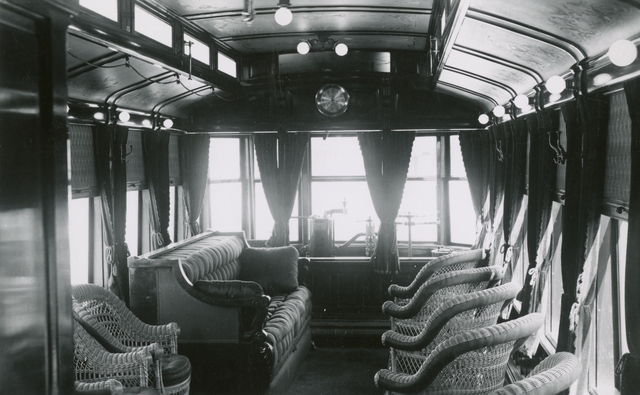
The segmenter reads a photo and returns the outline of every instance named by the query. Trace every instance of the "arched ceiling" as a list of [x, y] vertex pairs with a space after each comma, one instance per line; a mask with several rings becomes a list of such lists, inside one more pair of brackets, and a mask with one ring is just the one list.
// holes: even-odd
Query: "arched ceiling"
[[[376, 128], [369, 113], [384, 112], [388, 119], [379, 118], [397, 128], [450, 128], [473, 127], [478, 113], [488, 111], [497, 105], [507, 105], [518, 94], [533, 95], [550, 76], [559, 75], [568, 79], [579, 66], [590, 69], [601, 66], [603, 56], [614, 41], [621, 39], [639, 40], [640, 36], [640, 0], [302, 0], [280, 1], [288, 4], [294, 18], [288, 26], [280, 26], [273, 19], [279, 0], [147, 0], [138, 2], [174, 24], [174, 38], [183, 31], [208, 44], [214, 55], [218, 50], [237, 61], [239, 76], [235, 79], [220, 74], [214, 67], [195, 63], [191, 70], [179, 43], [170, 48], [148, 44], [149, 40], [138, 34], [129, 33], [124, 23], [103, 22], [101, 18], [81, 8], [69, 34], [68, 47], [69, 94], [72, 100], [190, 119], [192, 129], [207, 130], [207, 125], [216, 125], [216, 130], [243, 123], [236, 117], [249, 115], [257, 118], [252, 127], [248, 121], [241, 129], [272, 128], [290, 121], [288, 127], [304, 128], [305, 120], [313, 120], [314, 127], [337, 128]], [[352, 114], [341, 119], [324, 119], [313, 112], [314, 93], [325, 83], [340, 83], [352, 92], [356, 105]], [[347, 55], [339, 58], [332, 50], [332, 43], [344, 42], [350, 47]], [[305, 56], [296, 53], [296, 47], [303, 39], [312, 42], [311, 52]], [[626, 72], [636, 73], [640, 67], [637, 60]], [[357, 114], [358, 106], [369, 108]]]

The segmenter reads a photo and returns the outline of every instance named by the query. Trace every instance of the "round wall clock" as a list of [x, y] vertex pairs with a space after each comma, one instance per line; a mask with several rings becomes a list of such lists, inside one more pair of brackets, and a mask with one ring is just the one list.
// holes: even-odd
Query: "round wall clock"
[[342, 87], [336, 84], [328, 84], [319, 89], [316, 95], [316, 105], [319, 112], [326, 116], [333, 117], [339, 116], [347, 111], [349, 104], [350, 97], [347, 91]]

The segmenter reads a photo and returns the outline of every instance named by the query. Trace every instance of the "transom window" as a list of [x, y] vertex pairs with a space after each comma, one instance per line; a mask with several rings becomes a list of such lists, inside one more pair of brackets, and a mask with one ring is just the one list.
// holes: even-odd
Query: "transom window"
[[217, 66], [218, 70], [234, 78], [238, 77], [237, 76], [236, 65], [236, 61], [224, 54], [218, 51], [217, 56]]
[[184, 36], [184, 52], [186, 56], [191, 55], [193, 59], [195, 59], [208, 65], [210, 65], [210, 50], [209, 46], [189, 35], [185, 33]]
[[103, 16], [116, 22], [118, 21], [118, 0], [80, 0], [79, 5]]
[[135, 31], [144, 35], [156, 41], [169, 47], [172, 47], [172, 26], [168, 23], [155, 16], [141, 7], [136, 5], [135, 8]]

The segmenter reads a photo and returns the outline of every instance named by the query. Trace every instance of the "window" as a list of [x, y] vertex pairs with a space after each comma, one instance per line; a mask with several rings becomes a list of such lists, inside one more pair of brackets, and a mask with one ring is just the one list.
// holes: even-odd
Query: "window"
[[218, 51], [217, 56], [217, 66], [218, 70], [236, 79], [237, 74], [236, 67], [236, 62], [228, 56]]
[[[356, 135], [325, 138], [316, 137], [311, 139], [311, 174], [312, 178], [311, 199], [311, 214], [318, 217], [333, 217], [335, 226], [334, 233], [335, 240], [342, 241], [348, 240], [357, 234], [365, 231], [365, 221], [370, 217], [379, 224], [371, 199], [366, 181], [363, 160]], [[342, 212], [346, 206], [346, 215]]]
[[[438, 219], [437, 176], [438, 172], [437, 137], [433, 136], [417, 136], [413, 144], [407, 180], [405, 187], [397, 221], [397, 238], [401, 245], [408, 245], [408, 240], [417, 241], [438, 241]], [[409, 228], [409, 220], [413, 224]]]
[[69, 202], [69, 227], [71, 284], [83, 284], [89, 282], [89, 264], [90, 258], [89, 254], [90, 238], [90, 234], [89, 230], [90, 224], [90, 218], [89, 205], [91, 199], [87, 198], [81, 199], [71, 199]]
[[[189, 35], [185, 33], [184, 36], [184, 52], [187, 56], [191, 53], [192, 58], [202, 62], [210, 66], [210, 50], [209, 46]], [[189, 47], [189, 42], [191, 44]]]
[[209, 185], [210, 207], [210, 222], [213, 229], [221, 231], [237, 231], [242, 229], [242, 190], [240, 164], [240, 140], [236, 138], [212, 138], [209, 153]]
[[[255, 182], [255, 215], [256, 231], [255, 238], [261, 240], [267, 240], [270, 238], [274, 223], [271, 213], [268, 206], [268, 205], [262, 184], [259, 180]], [[289, 229], [290, 237], [289, 235], [290, 242], [296, 242], [299, 238], [299, 227], [297, 218], [293, 218], [289, 221], [290, 231]], [[298, 197], [296, 197], [292, 212], [292, 216], [298, 216]]]
[[139, 255], [140, 253], [138, 239], [139, 241], [139, 195], [139, 191], [135, 190], [127, 191], [126, 198], [127, 202], [126, 213], [126, 218], [125, 241], [131, 255]]
[[116, 22], [118, 21], [118, 0], [80, 0], [79, 2], [80, 6], [84, 7]]
[[458, 244], [473, 244], [476, 234], [476, 215], [474, 210], [463, 160], [458, 136], [450, 136], [450, 158], [448, 191], [449, 195], [449, 218], [450, 242]]
[[136, 5], [135, 8], [135, 31], [144, 35], [156, 41], [169, 47], [172, 47], [172, 26], [166, 22], [155, 16], [141, 7]]

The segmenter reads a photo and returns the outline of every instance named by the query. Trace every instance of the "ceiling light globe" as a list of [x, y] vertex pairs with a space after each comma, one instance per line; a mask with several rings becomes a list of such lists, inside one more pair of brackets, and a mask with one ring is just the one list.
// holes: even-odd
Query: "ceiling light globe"
[[615, 65], [621, 67], [627, 66], [635, 61], [637, 57], [637, 48], [631, 41], [627, 40], [618, 40], [612, 44], [607, 54], [611, 62]]
[[95, 112], [93, 116], [95, 120], [104, 120], [105, 118], [105, 117], [104, 113], [100, 112]]
[[292, 19], [292, 12], [286, 7], [281, 7], [276, 11], [275, 16], [275, 20], [279, 25], [284, 26], [285, 26], [291, 23]]
[[520, 109], [524, 109], [525, 108], [529, 105], [529, 98], [525, 95], [518, 95], [514, 98], [513, 102], [516, 107]]
[[499, 106], [494, 107], [494, 108], [492, 111], [494, 115], [495, 116], [499, 118], [500, 118], [505, 115], [506, 111], [504, 107], [499, 105]]
[[145, 120], [142, 120], [142, 125], [146, 127], [151, 127], [151, 121], [147, 119], [143, 119]]
[[348, 52], [348, 47], [346, 44], [342, 43], [337, 43], [334, 49], [336, 54], [339, 56], [345, 56]]
[[483, 125], [488, 123], [489, 121], [489, 116], [486, 114], [480, 114], [478, 118], [478, 122]]
[[173, 125], [174, 124], [172, 120], [167, 118], [163, 122], [163, 126], [166, 128], [171, 128]]
[[128, 122], [130, 119], [130, 115], [127, 111], [123, 111], [119, 113], [118, 117], [121, 122]]
[[566, 87], [566, 83], [564, 79], [562, 77], [558, 76], [552, 76], [545, 82], [545, 86], [548, 92], [552, 94], [559, 94], [563, 92]]
[[310, 49], [310, 45], [308, 42], [304, 41], [301, 42], [297, 44], [297, 52], [302, 55], [309, 53]]

